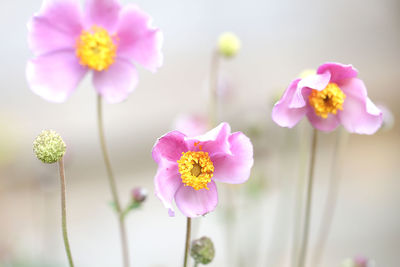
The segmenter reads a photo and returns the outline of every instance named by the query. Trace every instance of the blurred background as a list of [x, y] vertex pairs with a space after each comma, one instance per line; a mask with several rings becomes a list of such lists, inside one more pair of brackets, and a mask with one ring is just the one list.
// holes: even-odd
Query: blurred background
[[[157, 138], [172, 129], [177, 116], [184, 114], [207, 115], [207, 90], [211, 55], [220, 34], [225, 31], [234, 31], [242, 40], [242, 48], [235, 59], [222, 61], [220, 67], [220, 83], [224, 90], [220, 97], [218, 118], [231, 124], [233, 131], [242, 131], [251, 137], [255, 148], [255, 163], [252, 175], [247, 184], [231, 187], [219, 183], [220, 203], [215, 212], [194, 221], [193, 237], [208, 236], [213, 239], [216, 249], [216, 259], [208, 266], [291, 266], [293, 236], [298, 222], [298, 196], [307, 163], [310, 139], [310, 127], [306, 121], [292, 129], [282, 129], [273, 123], [270, 116], [272, 107], [287, 85], [305, 68], [316, 68], [325, 61], [335, 61], [354, 65], [367, 86], [370, 98], [377, 104], [385, 105], [396, 119], [400, 112], [400, 52], [400, 0], [274, 1], [251, 0], [243, 1], [211, 0], [193, 1], [138, 0], [134, 2], [153, 17], [155, 25], [164, 32], [164, 64], [155, 75], [139, 67], [140, 81], [136, 90], [124, 103], [104, 106], [106, 135], [120, 194], [124, 203], [128, 203], [132, 187], [143, 186], [149, 190], [149, 197], [143, 207], [129, 215], [127, 222], [133, 266], [153, 267], [180, 266], [183, 255], [185, 232], [185, 218], [178, 211], [176, 217], [170, 217], [160, 201], [154, 196], [153, 179], [157, 167], [151, 157], [151, 149]], [[68, 101], [62, 104], [50, 103], [31, 93], [25, 78], [25, 64], [32, 54], [27, 45], [27, 20], [40, 8], [42, 0], [6, 0], [1, 2], [0, 31], [2, 38], [0, 71], [2, 83], [0, 99], [0, 266], [67, 266], [60, 226], [59, 180], [56, 165], [44, 165], [36, 159], [32, 151], [32, 142], [42, 129], [53, 129], [60, 133], [67, 144], [66, 164], [69, 232], [72, 250], [77, 266], [115, 267], [121, 265], [119, 238], [116, 218], [109, 204], [111, 197], [100, 151], [96, 117], [96, 95], [90, 77], [86, 78]], [[340, 182], [336, 212], [320, 266], [329, 267], [339, 266], [344, 259], [359, 255], [373, 259], [379, 267], [398, 267], [400, 259], [399, 167], [400, 149], [399, 126], [395, 122], [372, 136], [349, 135], [341, 154]], [[315, 190], [311, 228], [310, 259], [317, 249], [315, 242], [329, 182], [329, 177], [338, 130], [330, 134], [319, 134]]]

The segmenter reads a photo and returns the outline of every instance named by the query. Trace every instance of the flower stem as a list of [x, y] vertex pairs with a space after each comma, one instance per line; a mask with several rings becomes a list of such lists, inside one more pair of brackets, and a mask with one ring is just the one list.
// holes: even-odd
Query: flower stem
[[310, 220], [312, 195], [313, 183], [315, 167], [315, 161], [317, 142], [317, 135], [318, 133], [316, 129], [313, 129], [312, 135], [311, 154], [309, 169], [309, 174], [307, 183], [306, 194], [305, 213], [304, 217], [303, 232], [302, 239], [299, 256], [298, 267], [304, 267], [306, 259], [307, 253], [308, 240]]
[[129, 258], [129, 252], [127, 238], [126, 236], [125, 217], [122, 210], [118, 196], [116, 182], [113, 174], [109, 157], [105, 140], [104, 131], [102, 111], [102, 100], [101, 95], [98, 95], [97, 100], [98, 127], [100, 140], [101, 149], [106, 169], [110, 187], [114, 204], [117, 212], [119, 223], [120, 235], [123, 260], [123, 267], [130, 267]]
[[183, 267], [187, 267], [187, 263], [188, 259], [189, 250], [191, 235], [191, 218], [189, 217], [187, 217], [186, 234], [185, 249], [184, 256], [184, 260]]
[[218, 76], [219, 60], [220, 56], [217, 50], [214, 50], [212, 54], [210, 70], [210, 74], [209, 81], [210, 82], [209, 89], [210, 98], [209, 101], [209, 109], [208, 118], [209, 126], [210, 130], [213, 126], [214, 128], [217, 122], [217, 107], [218, 97], [217, 93], [218, 89]]
[[61, 208], [62, 226], [62, 230], [65, 248], [70, 267], [74, 266], [71, 252], [68, 237], [67, 229], [66, 212], [66, 186], [65, 177], [64, 162], [62, 157], [58, 162], [61, 185]]
[[313, 266], [320, 266], [320, 262], [323, 255], [327, 239], [329, 235], [336, 207], [339, 186], [341, 177], [340, 172], [341, 168], [341, 164], [340, 160], [342, 152], [347, 141], [348, 134], [344, 130], [340, 130], [337, 134], [335, 142], [332, 160], [331, 169], [329, 180], [329, 186], [322, 217], [321, 219], [319, 231], [317, 237], [316, 247], [316, 251], [313, 258]]

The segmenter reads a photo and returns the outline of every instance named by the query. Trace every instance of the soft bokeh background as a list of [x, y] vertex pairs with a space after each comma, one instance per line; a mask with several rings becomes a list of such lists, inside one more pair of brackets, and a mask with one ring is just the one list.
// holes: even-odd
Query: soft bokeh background
[[[253, 137], [256, 160], [252, 177], [246, 185], [231, 188], [220, 184], [221, 202], [216, 211], [195, 222], [194, 237], [205, 235], [213, 238], [216, 248], [216, 259], [208, 266], [289, 266], [294, 228], [299, 178], [307, 161], [310, 128], [306, 122], [291, 130], [278, 128], [270, 119], [272, 104], [294, 77], [305, 68], [316, 68], [321, 62], [334, 61], [353, 64], [359, 71], [374, 102], [386, 104], [395, 116], [399, 116], [400, 78], [400, 4], [399, 0], [273, 1], [251, 0], [243, 1], [213, 0], [191, 1], [137, 0], [136, 4], [154, 17], [154, 24], [164, 31], [164, 66], [154, 75], [140, 68], [140, 84], [124, 103], [104, 106], [106, 133], [119, 190], [124, 202], [128, 202], [130, 189], [140, 185], [149, 189], [150, 195], [143, 208], [131, 214], [127, 221], [133, 266], [180, 266], [182, 259], [186, 219], [181, 214], [171, 219], [159, 200], [154, 196], [153, 179], [156, 169], [150, 153], [154, 140], [172, 128], [172, 122], [179, 113], [207, 114], [207, 83], [211, 54], [219, 34], [227, 30], [233, 31], [242, 39], [242, 49], [236, 59], [221, 63], [221, 72], [232, 88], [227, 98], [220, 102], [219, 119], [230, 122], [234, 131], [240, 130]], [[117, 222], [108, 204], [110, 195], [99, 147], [96, 118], [96, 95], [88, 77], [65, 104], [51, 104], [30, 92], [25, 77], [25, 63], [32, 55], [27, 46], [27, 20], [42, 5], [40, 0], [6, 0], [1, 2], [0, 30], [1, 38], [0, 144], [0, 266], [67, 266], [60, 229], [59, 188], [56, 166], [44, 165], [35, 158], [32, 152], [32, 141], [43, 128], [50, 128], [59, 132], [67, 142], [66, 170], [68, 182], [68, 218], [71, 247], [77, 266], [120, 266], [120, 252]], [[396, 124], [393, 129], [370, 136], [350, 135], [342, 157], [341, 181], [336, 212], [321, 267], [337, 267], [344, 258], [362, 254], [375, 260], [379, 267], [398, 267], [400, 258], [399, 171], [400, 145], [399, 128]], [[315, 236], [327, 189], [336, 133], [320, 135], [312, 226], [311, 255], [315, 252]], [[232, 215], [228, 212], [232, 206], [235, 211]]]

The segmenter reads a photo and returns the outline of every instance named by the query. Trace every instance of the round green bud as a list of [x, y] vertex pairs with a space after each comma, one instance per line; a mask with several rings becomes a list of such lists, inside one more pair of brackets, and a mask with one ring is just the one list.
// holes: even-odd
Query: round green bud
[[210, 263], [213, 259], [215, 255], [215, 252], [213, 243], [210, 238], [206, 237], [202, 237], [202, 238], [195, 240], [192, 241], [190, 254], [193, 259], [198, 263], [205, 264], [203, 265]]
[[52, 130], [43, 130], [36, 138], [33, 143], [33, 150], [38, 159], [45, 163], [54, 163], [58, 161], [62, 158], [65, 153], [66, 149], [66, 145], [59, 134]]
[[220, 36], [218, 40], [218, 50], [220, 54], [224, 56], [229, 58], [235, 56], [238, 52], [240, 48], [241, 44], [239, 38], [234, 34], [230, 32], [226, 32], [221, 35]]

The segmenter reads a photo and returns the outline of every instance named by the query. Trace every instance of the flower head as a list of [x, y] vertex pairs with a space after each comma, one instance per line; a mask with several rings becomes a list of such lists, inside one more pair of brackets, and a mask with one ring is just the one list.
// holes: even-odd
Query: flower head
[[215, 251], [213, 243], [211, 239], [207, 237], [202, 237], [202, 238], [195, 240], [192, 241], [190, 254], [196, 263], [200, 263], [205, 265], [210, 263], [214, 258], [215, 254]]
[[221, 55], [229, 58], [235, 56], [238, 52], [240, 50], [241, 42], [240, 44], [240, 40], [234, 33], [228, 32], [222, 33], [218, 40], [218, 50]]
[[59, 134], [52, 130], [43, 130], [37, 137], [34, 141], [33, 148], [34, 152], [38, 159], [45, 163], [54, 163], [58, 161], [62, 158], [65, 153], [66, 149], [66, 145]]
[[134, 90], [138, 82], [138, 75], [134, 63], [138, 63], [151, 71], [155, 72], [162, 63], [161, 45], [163, 36], [159, 30], [151, 26], [151, 18], [136, 6], [131, 4], [122, 7], [118, 0], [86, 0], [84, 10], [80, 9], [79, 0], [45, 0], [39, 13], [34, 15], [28, 24], [29, 33], [28, 37], [29, 45], [35, 56], [27, 65], [26, 72], [28, 81], [32, 91], [49, 101], [56, 102], [64, 102], [75, 89], [87, 72], [92, 71], [94, 87], [107, 101], [113, 103], [122, 101]]
[[219, 126], [203, 135], [193, 137], [189, 137], [178, 131], [174, 131], [170, 132], [158, 139], [151, 154], [158, 165], [158, 169], [155, 179], [155, 191], [157, 195], [169, 211], [170, 216], [174, 216], [174, 209], [172, 203], [174, 200], [179, 210], [187, 217], [195, 217], [204, 215], [214, 210], [218, 202], [218, 195], [215, 181], [237, 184], [245, 182], [249, 178], [251, 168], [253, 164], [253, 148], [249, 138], [240, 132], [231, 133], [229, 124], [222, 122]]
[[174, 129], [183, 133], [187, 135], [188, 136], [195, 136], [200, 135], [206, 131], [208, 127], [208, 123], [206, 117], [205, 117], [198, 115], [194, 115], [180, 114], [174, 121], [173, 125], [173, 129]]
[[275, 105], [272, 112], [272, 118], [279, 126], [292, 128], [305, 116], [316, 129], [327, 132], [332, 131], [341, 123], [349, 132], [361, 134], [373, 134], [378, 130], [382, 123], [382, 113], [372, 102], [368, 97], [366, 88], [363, 82], [357, 78], [357, 70], [351, 65], [345, 65], [337, 63], [325, 63], [318, 68], [316, 74], [312, 74], [305, 77], [294, 80], [285, 91], [282, 97]]

